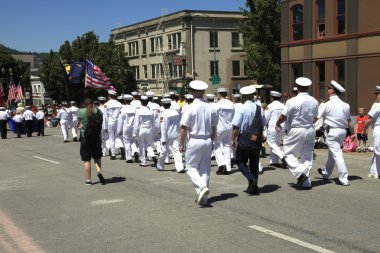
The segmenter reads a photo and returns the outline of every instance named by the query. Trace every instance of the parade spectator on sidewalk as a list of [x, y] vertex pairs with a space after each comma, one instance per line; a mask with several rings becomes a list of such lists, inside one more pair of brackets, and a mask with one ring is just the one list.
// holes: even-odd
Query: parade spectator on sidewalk
[[[367, 142], [368, 138], [367, 135], [363, 135], [361, 134], [364, 128], [365, 124], [368, 119], [368, 115], [365, 115], [365, 107], [364, 109], [363, 107], [358, 109], [358, 114], [359, 114], [356, 120], [357, 125], [356, 129], [356, 133], [358, 141], [358, 146], [356, 151], [359, 152], [363, 151], [364, 152], [368, 151], [367, 150]], [[363, 148], [361, 148], [361, 141], [363, 141]]]

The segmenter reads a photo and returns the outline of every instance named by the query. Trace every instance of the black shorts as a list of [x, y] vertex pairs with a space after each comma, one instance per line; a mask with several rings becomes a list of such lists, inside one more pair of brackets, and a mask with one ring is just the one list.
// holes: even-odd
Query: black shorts
[[80, 150], [81, 160], [84, 161], [89, 161], [92, 159], [90, 158], [97, 159], [98, 159], [102, 157], [101, 138], [98, 138], [94, 140], [88, 140], [87, 138], [83, 137], [81, 139]]
[[360, 142], [360, 140], [367, 141], [368, 140], [368, 136], [367, 135], [363, 135], [359, 133], [357, 133], [357, 138]]

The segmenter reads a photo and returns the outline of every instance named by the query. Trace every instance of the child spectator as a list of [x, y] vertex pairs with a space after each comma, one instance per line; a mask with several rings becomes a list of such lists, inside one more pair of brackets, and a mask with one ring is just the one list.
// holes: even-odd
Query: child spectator
[[[356, 120], [357, 125], [356, 130], [356, 131], [358, 142], [357, 152], [362, 152], [360, 151], [366, 152], [367, 150], [367, 143], [368, 137], [365, 135], [363, 135], [361, 134], [364, 128], [365, 124], [368, 119], [368, 115], [365, 115], [365, 108], [358, 108], [358, 111], [359, 115]], [[361, 148], [361, 141], [363, 141], [363, 148]]]

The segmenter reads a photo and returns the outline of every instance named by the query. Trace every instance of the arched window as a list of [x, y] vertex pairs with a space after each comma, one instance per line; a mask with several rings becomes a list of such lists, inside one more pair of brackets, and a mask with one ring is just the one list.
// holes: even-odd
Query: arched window
[[300, 40], [304, 39], [303, 38], [303, 5], [299, 4], [298, 4], [292, 7], [292, 37], [293, 41]]

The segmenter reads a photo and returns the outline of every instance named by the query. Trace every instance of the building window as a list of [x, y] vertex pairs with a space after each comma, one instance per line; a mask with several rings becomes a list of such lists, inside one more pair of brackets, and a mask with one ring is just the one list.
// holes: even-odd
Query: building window
[[232, 76], [240, 76], [240, 61], [232, 61]]
[[241, 46], [240, 43], [239, 33], [237, 32], [233, 32], [231, 33], [232, 39], [232, 41], [231, 41], [233, 49], [235, 47], [239, 47]]
[[136, 66], [135, 69], [135, 76], [136, 80], [140, 79], [139, 66]]
[[143, 65], [144, 79], [147, 79], [148, 78], [148, 74], [147, 65]]
[[151, 66], [151, 75], [152, 79], [155, 79], [156, 77], [156, 66], [157, 65], [153, 64]]
[[293, 86], [295, 85], [295, 81], [298, 77], [302, 77], [303, 75], [303, 64], [301, 63], [297, 64], [293, 64], [292, 67], [292, 74], [293, 74], [292, 78], [293, 82]]
[[167, 35], [168, 41], [168, 50], [175, 50], [180, 48], [181, 40], [181, 33], [179, 32], [177, 33], [175, 33]]
[[147, 51], [146, 43], [146, 39], [143, 39], [142, 42], [142, 54], [145, 55], [146, 55]]
[[337, 34], [345, 34], [345, 20], [346, 4], [345, 0], [337, 0], [337, 9], [336, 16], [337, 30]]
[[248, 76], [248, 66], [246, 61], [244, 61], [244, 76]]
[[150, 52], [153, 53], [155, 52], [155, 38], [151, 38], [150, 41], [150, 50], [151, 48]]
[[131, 56], [135, 56], [138, 55], [138, 42], [136, 41], [132, 42], [129, 42], [128, 44], [129, 54], [127, 55]]
[[216, 61], [210, 61], [210, 72], [211, 76], [218, 75], [219, 75], [218, 72], [218, 61], [214, 62]]
[[345, 85], [345, 60], [336, 60], [335, 63], [335, 80], [343, 86]]
[[212, 31], [208, 34], [210, 35], [210, 48], [218, 48], [218, 33], [216, 32]]
[[295, 5], [292, 9], [292, 35], [293, 41], [300, 40], [304, 39], [303, 38], [303, 6], [299, 4], [297, 5]]
[[325, 100], [325, 62], [318, 62], [316, 63], [317, 69], [317, 90], [318, 93], [316, 98]]
[[317, 12], [318, 10], [317, 19], [317, 38], [321, 38], [325, 37], [325, 0], [317, 0]]

